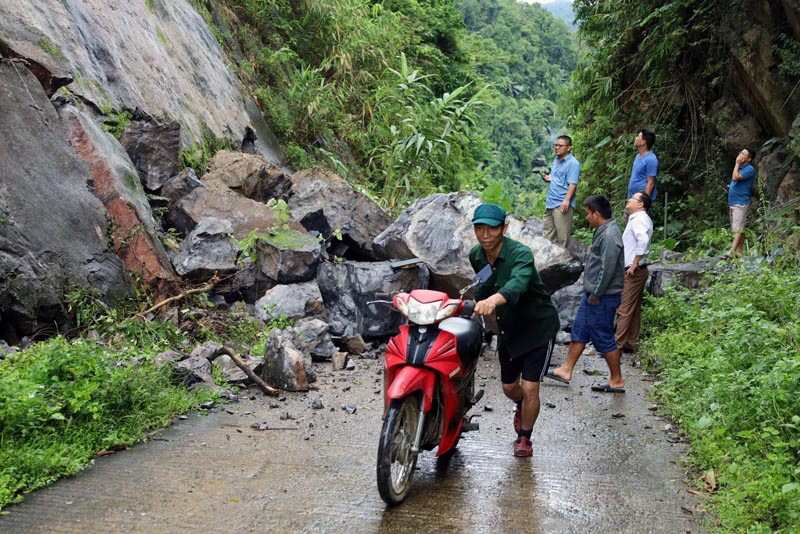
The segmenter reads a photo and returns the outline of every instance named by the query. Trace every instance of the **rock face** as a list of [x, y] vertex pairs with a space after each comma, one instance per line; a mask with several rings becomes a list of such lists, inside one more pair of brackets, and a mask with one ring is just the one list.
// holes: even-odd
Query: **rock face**
[[141, 276], [144, 282], [156, 286], [163, 285], [175, 280], [176, 276], [161, 242], [156, 233], [156, 224], [144, 194], [143, 188], [136, 169], [118, 142], [95, 122], [73, 106], [65, 106], [59, 110], [63, 128], [72, 146], [88, 165], [91, 173], [94, 194], [104, 205], [112, 222], [112, 232], [115, 249], [127, 269]]
[[277, 166], [286, 165], [272, 134], [260, 114], [250, 112], [250, 99], [231, 70], [224, 67], [227, 63], [224, 53], [206, 23], [187, 0], [138, 0], [111, 4], [102, 0], [69, 0], [44, 5], [34, 0], [5, 0], [0, 6], [0, 46], [4, 56], [23, 58], [30, 63], [49, 97], [59, 88], [68, 84], [67, 91], [101, 109], [109, 109], [119, 112], [139, 108], [151, 116], [185, 125], [181, 135], [184, 148], [202, 140], [205, 130], [220, 138], [232, 138], [240, 145], [248, 130], [255, 133], [254, 149]]
[[108, 237], [111, 232], [108, 215], [102, 203], [92, 192], [92, 176], [86, 163], [69, 144], [59, 125], [59, 118], [39, 82], [25, 66], [16, 62], [1, 62], [0, 67], [0, 203], [0, 309], [3, 338], [13, 342], [18, 332], [30, 334], [64, 321], [60, 305], [63, 293], [71, 284], [98, 291], [101, 296], [112, 298], [127, 292], [124, 269], [120, 257], [115, 254]]

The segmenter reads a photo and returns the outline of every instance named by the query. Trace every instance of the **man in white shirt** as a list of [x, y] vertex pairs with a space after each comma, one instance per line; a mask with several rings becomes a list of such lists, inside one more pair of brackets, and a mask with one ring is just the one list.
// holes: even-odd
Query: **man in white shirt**
[[651, 204], [651, 197], [644, 191], [640, 191], [633, 194], [626, 203], [625, 210], [628, 215], [627, 223], [622, 237], [624, 249], [625, 276], [620, 305], [617, 310], [617, 320], [615, 335], [617, 344], [623, 352], [636, 352], [640, 330], [641, 308], [643, 297], [643, 289], [649, 274], [647, 266], [647, 256], [653, 231], [653, 223], [647, 212]]

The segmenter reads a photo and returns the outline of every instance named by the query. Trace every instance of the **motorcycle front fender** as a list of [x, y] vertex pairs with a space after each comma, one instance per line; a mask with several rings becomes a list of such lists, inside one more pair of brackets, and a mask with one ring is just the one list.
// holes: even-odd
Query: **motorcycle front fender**
[[387, 402], [393, 399], [403, 398], [417, 391], [421, 391], [423, 395], [423, 411], [427, 412], [430, 410], [435, 389], [436, 379], [436, 373], [429, 369], [409, 366], [405, 366], [399, 370], [386, 392]]

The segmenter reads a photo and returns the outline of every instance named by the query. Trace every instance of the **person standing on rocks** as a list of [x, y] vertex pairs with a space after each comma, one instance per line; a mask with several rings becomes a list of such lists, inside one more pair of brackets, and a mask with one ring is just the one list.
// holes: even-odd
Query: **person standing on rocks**
[[517, 437], [512, 454], [520, 458], [532, 456], [532, 431], [540, 411], [539, 388], [550, 362], [556, 334], [561, 327], [558, 314], [535, 266], [533, 253], [529, 247], [504, 235], [507, 229], [505, 209], [495, 204], [482, 204], [475, 209], [472, 222], [478, 243], [469, 251], [469, 261], [476, 274], [488, 265], [491, 265], [491, 274], [476, 291], [474, 315], [494, 316], [499, 327], [498, 352], [501, 369], [501, 380], [504, 394], [517, 404], [513, 424]]
[[732, 256], [741, 256], [743, 252], [745, 224], [750, 205], [750, 195], [755, 176], [755, 170], [751, 163], [755, 155], [755, 151], [749, 148], [743, 148], [737, 156], [732, 174], [731, 184], [727, 187], [731, 228], [734, 235], [729, 252], [722, 256], [722, 260]]
[[581, 169], [579, 161], [571, 154], [572, 146], [572, 139], [566, 135], [561, 135], [556, 140], [554, 146], [555, 156], [550, 173], [542, 175], [543, 180], [549, 184], [545, 204], [545, 211], [543, 217], [543, 233], [545, 238], [566, 248], [571, 232], [575, 202], [575, 197]]
[[588, 223], [595, 231], [584, 273], [584, 290], [571, 332], [571, 339], [565, 363], [546, 374], [549, 378], [568, 384], [572, 377], [573, 371], [587, 343], [591, 341], [598, 353], [603, 354], [610, 371], [608, 382], [591, 387], [596, 392], [625, 393], [620, 363], [620, 350], [616, 344], [614, 322], [617, 309], [620, 303], [625, 274], [622, 236], [614, 218], [610, 202], [602, 195], [592, 195], [583, 201]]
[[643, 289], [648, 277], [647, 256], [653, 232], [653, 223], [647, 212], [651, 205], [651, 199], [643, 190], [632, 195], [626, 203], [625, 210], [629, 217], [623, 235], [625, 275], [620, 305], [617, 310], [616, 337], [616, 343], [623, 352], [635, 352], [638, 347], [638, 341], [640, 330], [641, 308], [643, 297]]

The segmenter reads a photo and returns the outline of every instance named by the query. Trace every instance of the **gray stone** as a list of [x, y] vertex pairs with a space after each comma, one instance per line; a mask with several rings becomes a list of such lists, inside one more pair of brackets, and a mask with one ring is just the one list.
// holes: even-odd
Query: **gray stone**
[[[357, 260], [373, 260], [378, 259], [373, 249], [373, 239], [391, 223], [389, 216], [372, 200], [356, 190], [345, 180], [329, 171], [322, 169], [308, 169], [299, 171], [292, 176], [292, 185], [288, 203], [292, 219], [298, 221], [308, 230], [318, 232], [326, 241], [329, 254], [336, 257]], [[334, 231], [341, 232], [341, 240], [333, 236]]]
[[316, 314], [312, 312], [320, 309], [322, 305], [322, 297], [316, 280], [303, 283], [277, 285], [267, 290], [263, 297], [255, 302], [255, 313], [261, 320], [268, 322], [283, 317], [292, 320]]
[[349, 336], [360, 335], [365, 339], [384, 337], [395, 334], [403, 318], [387, 304], [366, 304], [370, 301], [383, 298], [395, 291], [428, 288], [429, 272], [425, 265], [419, 264], [411, 268], [393, 269], [388, 262], [377, 262], [373, 263], [344, 261], [339, 263], [327, 263], [319, 266], [316, 279], [327, 310], [331, 334], [335, 336]]
[[182, 276], [187, 276], [193, 280], [208, 280], [214, 273], [223, 273], [236, 271], [238, 267], [236, 262], [238, 253], [238, 249], [232, 239], [232, 228], [228, 222], [209, 217], [202, 219], [187, 237], [181, 242], [177, 253], [172, 255], [172, 259], [176, 272]]
[[122, 261], [114, 252], [108, 236], [111, 230], [108, 214], [102, 203], [91, 191], [92, 176], [86, 163], [75, 152], [58, 126], [59, 118], [35, 76], [21, 63], [3, 61], [0, 66], [0, 172], [0, 310], [3, 320], [3, 338], [13, 343], [44, 328], [52, 332], [53, 326], [67, 326], [60, 301], [65, 287], [71, 283], [110, 301], [129, 292]]
[[180, 139], [181, 127], [177, 121], [164, 122], [153, 119], [140, 111], [138, 117], [125, 126], [120, 140], [139, 174], [142, 184], [151, 192], [159, 191], [166, 182], [180, 171], [179, 165]]
[[270, 385], [277, 388], [290, 391], [308, 391], [310, 380], [307, 371], [303, 353], [294, 346], [292, 339], [292, 334], [284, 331], [273, 329], [268, 336], [265, 346], [264, 364], [261, 373], [262, 378]]

